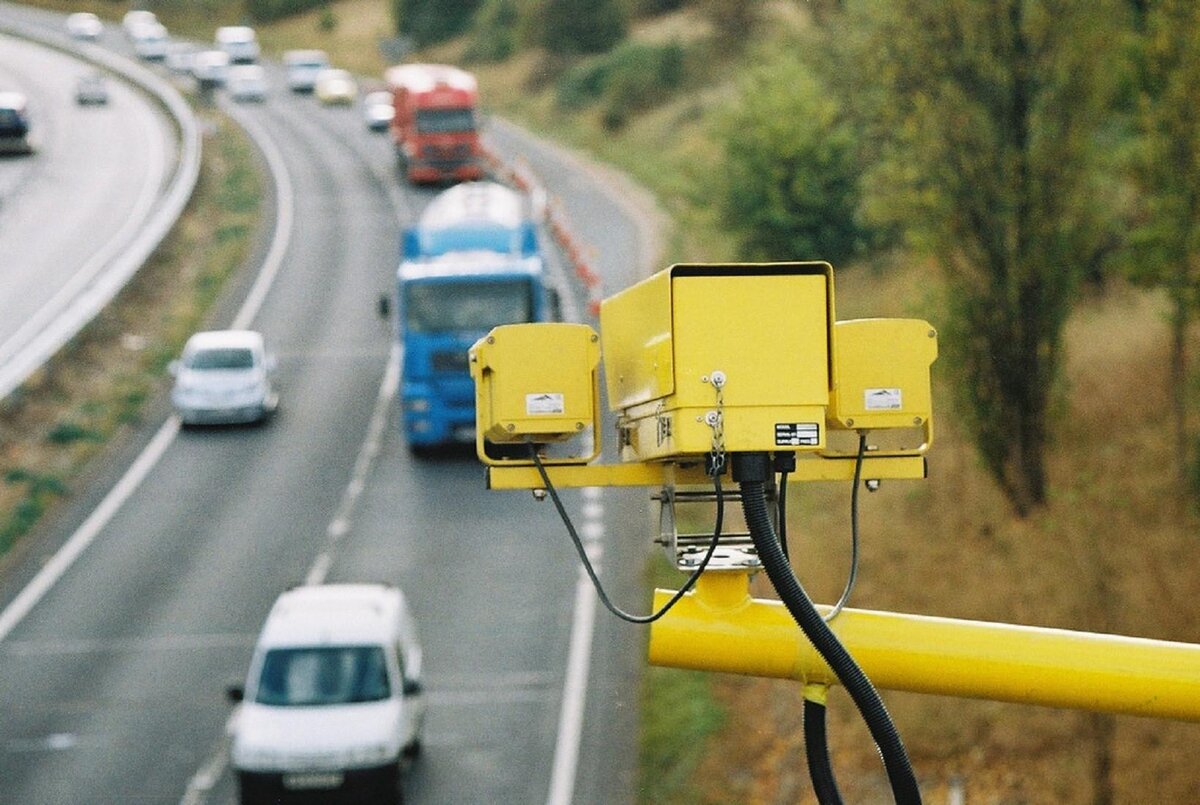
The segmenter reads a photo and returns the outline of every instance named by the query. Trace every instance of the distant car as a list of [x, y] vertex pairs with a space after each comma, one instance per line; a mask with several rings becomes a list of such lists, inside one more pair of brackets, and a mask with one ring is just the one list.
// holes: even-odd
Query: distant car
[[0, 91], [0, 153], [17, 154], [31, 154], [34, 150], [31, 138], [31, 126], [27, 98], [23, 93], [12, 91]]
[[77, 12], [68, 15], [65, 22], [67, 32], [74, 39], [93, 41], [97, 40], [103, 32], [103, 23], [96, 14], [88, 12]]
[[106, 105], [109, 97], [106, 79], [101, 72], [92, 72], [81, 75], [77, 80], [75, 91], [75, 100], [78, 105]]
[[375, 91], [363, 96], [363, 111], [365, 123], [370, 131], [387, 131], [394, 115], [394, 107], [391, 93], [387, 91]]
[[230, 98], [235, 101], [240, 102], [252, 101], [261, 102], [265, 100], [268, 92], [268, 86], [265, 69], [261, 66], [256, 64], [241, 64], [230, 67], [225, 80], [225, 88]]
[[136, 28], [130, 34], [135, 54], [141, 59], [149, 61], [161, 61], [165, 58], [169, 41], [166, 27], [156, 23], [143, 25]]
[[143, 9], [134, 9], [127, 12], [122, 19], [122, 27], [127, 35], [132, 36], [134, 31], [142, 26], [158, 24], [158, 20], [154, 12]]
[[304, 93], [313, 91], [317, 75], [330, 66], [328, 55], [322, 50], [288, 50], [283, 55], [283, 59], [288, 87], [294, 92]]
[[200, 50], [194, 44], [187, 42], [170, 42], [167, 46], [164, 58], [164, 65], [173, 73], [183, 75], [190, 74], [193, 56]]
[[230, 65], [230, 60], [228, 54], [222, 51], [214, 50], [206, 50], [194, 54], [191, 60], [191, 73], [201, 90], [211, 90], [224, 85]]
[[357, 95], [357, 86], [354, 78], [347, 70], [330, 68], [321, 71], [316, 77], [314, 85], [314, 92], [317, 98], [324, 104], [329, 105], [333, 104], [348, 105], [353, 103]]
[[272, 380], [276, 360], [268, 353], [261, 333], [247, 330], [224, 330], [195, 333], [187, 342], [180, 359], [171, 363], [169, 368], [176, 381], [171, 396], [174, 407], [183, 424], [229, 424], [258, 422], [266, 419], [276, 410], [278, 399]]
[[232, 64], [247, 64], [256, 62], [260, 54], [260, 48], [255, 31], [247, 26], [223, 26], [216, 30], [214, 40], [216, 47], [228, 54]]
[[343, 802], [400, 803], [402, 768], [421, 751], [426, 702], [422, 680], [422, 653], [415, 621], [399, 588], [380, 584], [301, 585], [281, 594], [273, 605], [256, 642], [244, 687], [229, 687], [228, 695], [239, 707], [230, 722], [232, 737], [230, 753], [241, 803], [276, 802], [293, 796], [305, 802]]

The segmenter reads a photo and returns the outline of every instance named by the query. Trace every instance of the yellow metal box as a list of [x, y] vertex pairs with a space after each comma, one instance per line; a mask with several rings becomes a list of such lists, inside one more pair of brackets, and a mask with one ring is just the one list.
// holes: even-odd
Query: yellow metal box
[[937, 355], [937, 332], [927, 321], [913, 319], [862, 319], [838, 322], [834, 326], [833, 392], [829, 412], [829, 427], [843, 429], [930, 428], [932, 405], [930, 368]]
[[[715, 435], [727, 451], [816, 450], [822, 448], [830, 384], [830, 339], [833, 304], [833, 269], [825, 262], [749, 264], [682, 264], [673, 266], [603, 301], [600, 314], [609, 407], [621, 414], [622, 456], [623, 460], [653, 460], [700, 455], [713, 449]], [[719, 434], [714, 426], [714, 415], [720, 414]]]
[[499, 325], [473, 345], [469, 353], [470, 370], [476, 385], [477, 445], [481, 448], [484, 440], [495, 443], [562, 441], [579, 435], [598, 421], [598, 391], [599, 339], [594, 330], [583, 324], [555, 323]]

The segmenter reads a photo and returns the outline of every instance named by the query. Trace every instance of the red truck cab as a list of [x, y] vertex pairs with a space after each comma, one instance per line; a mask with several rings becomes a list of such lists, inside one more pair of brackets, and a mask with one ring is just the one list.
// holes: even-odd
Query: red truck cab
[[392, 95], [394, 110], [390, 131], [401, 168], [412, 183], [440, 183], [482, 179], [484, 174], [479, 138], [477, 114], [478, 95], [476, 78], [470, 73], [452, 66], [429, 64], [406, 64], [389, 68], [384, 76]]

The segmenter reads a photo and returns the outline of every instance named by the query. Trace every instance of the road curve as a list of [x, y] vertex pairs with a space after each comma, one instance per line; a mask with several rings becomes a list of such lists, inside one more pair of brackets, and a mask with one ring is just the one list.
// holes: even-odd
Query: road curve
[[[0, 278], [0, 400], [11, 392], [82, 328], [118, 293], [164, 238], [186, 204], [199, 174], [200, 134], [191, 111], [171, 86], [140, 66], [112, 56], [102, 48], [69, 42], [61, 32], [61, 18], [0, 3], [0, 29], [23, 38], [0, 34], [0, 85], [24, 91], [29, 97], [38, 151], [33, 156], [0, 160], [0, 241], [5, 244], [4, 270]], [[111, 103], [102, 107], [79, 107], [74, 102], [74, 85], [79, 74], [101, 68], [110, 76]]]

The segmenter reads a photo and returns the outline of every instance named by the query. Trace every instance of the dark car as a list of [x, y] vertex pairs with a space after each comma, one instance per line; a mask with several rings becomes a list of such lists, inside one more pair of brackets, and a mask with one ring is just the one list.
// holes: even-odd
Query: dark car
[[75, 91], [75, 100], [78, 105], [105, 105], [108, 101], [108, 89], [104, 74], [98, 73], [88, 73], [80, 76], [77, 81]]
[[30, 139], [30, 123], [26, 98], [22, 93], [11, 91], [0, 91], [0, 153], [32, 153], [33, 149]]

